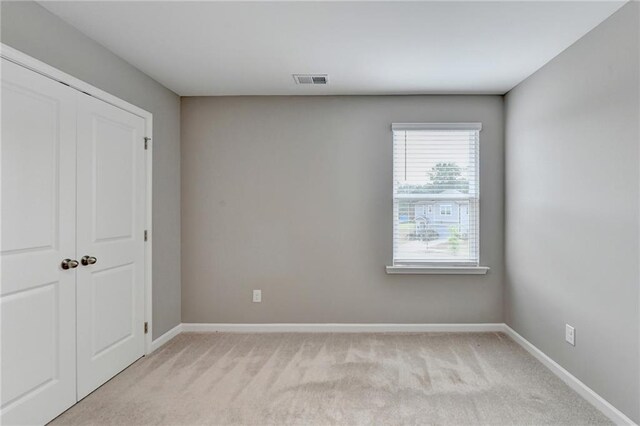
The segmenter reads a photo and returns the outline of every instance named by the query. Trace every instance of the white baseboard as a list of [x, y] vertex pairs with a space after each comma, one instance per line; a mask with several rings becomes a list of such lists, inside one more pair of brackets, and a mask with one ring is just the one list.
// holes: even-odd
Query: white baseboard
[[162, 335], [156, 339], [152, 341], [149, 350], [147, 354], [149, 354], [153, 352], [165, 344], [173, 338], [178, 335], [183, 331], [183, 324], [179, 324], [173, 328]]
[[507, 325], [503, 324], [503, 329], [505, 333], [537, 359], [576, 392], [590, 403], [615, 423], [619, 425], [634, 425], [635, 423], [624, 414], [569, 372]]
[[335, 323], [298, 323], [245, 324], [208, 323], [182, 323], [182, 331], [187, 332], [258, 332], [262, 333], [269, 332], [330, 332], [353, 333], [388, 332], [493, 332], [504, 331], [504, 324], [500, 323], [462, 324], [361, 324]]

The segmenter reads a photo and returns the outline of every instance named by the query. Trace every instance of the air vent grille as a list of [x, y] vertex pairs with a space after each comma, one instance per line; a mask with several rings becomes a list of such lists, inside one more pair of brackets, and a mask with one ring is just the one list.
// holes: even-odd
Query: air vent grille
[[293, 78], [297, 84], [308, 85], [324, 85], [328, 84], [328, 74], [293, 74]]

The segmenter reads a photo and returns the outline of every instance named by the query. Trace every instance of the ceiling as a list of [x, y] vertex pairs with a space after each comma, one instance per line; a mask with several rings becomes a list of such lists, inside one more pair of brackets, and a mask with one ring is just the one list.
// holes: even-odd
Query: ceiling
[[[455, 1], [433, 2], [322, 2], [188, 2], [182, 1], [100, 2], [41, 2], [42, 6], [100, 43], [179, 95], [313, 95], [336, 94], [504, 94], [621, 7], [625, 1], [533, 1], [469, 2]], [[296, 85], [292, 73], [312, 73], [329, 74], [329, 84], [325, 86]]]

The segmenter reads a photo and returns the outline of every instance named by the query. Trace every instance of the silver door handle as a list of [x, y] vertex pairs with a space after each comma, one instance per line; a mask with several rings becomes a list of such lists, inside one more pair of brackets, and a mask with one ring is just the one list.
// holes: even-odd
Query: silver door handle
[[95, 264], [97, 262], [97, 258], [92, 256], [91, 256], [86, 255], [82, 257], [81, 262], [83, 266], [91, 265]]
[[61, 265], [62, 269], [66, 270], [76, 268], [79, 264], [77, 260], [67, 259], [69, 258], [62, 260]]

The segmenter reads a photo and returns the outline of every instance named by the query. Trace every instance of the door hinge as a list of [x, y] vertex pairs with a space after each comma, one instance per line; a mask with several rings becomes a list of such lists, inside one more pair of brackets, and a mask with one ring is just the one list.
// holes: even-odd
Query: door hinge
[[148, 231], [146, 230], [144, 230], [144, 240], [145, 242], [148, 241]]
[[148, 142], [152, 139], [148, 137], [144, 137], [144, 149], [147, 150], [148, 148]]
[[148, 322], [144, 322], [144, 334], [148, 334]]

